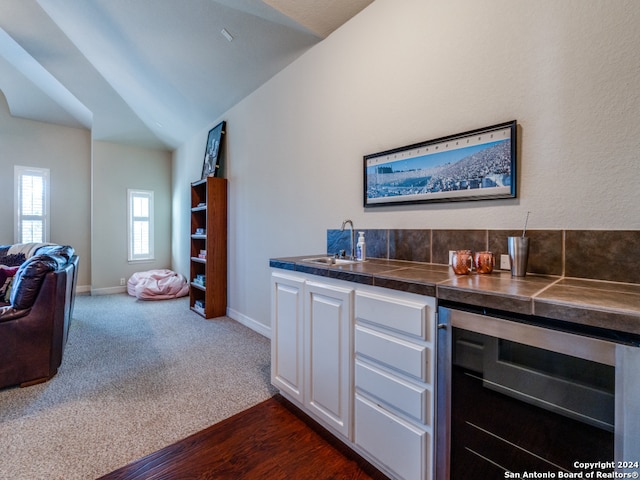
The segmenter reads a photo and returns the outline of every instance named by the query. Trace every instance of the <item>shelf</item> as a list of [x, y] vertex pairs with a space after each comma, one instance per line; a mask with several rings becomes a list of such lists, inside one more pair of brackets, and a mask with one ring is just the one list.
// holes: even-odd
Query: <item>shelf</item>
[[[227, 196], [227, 179], [215, 177], [208, 177], [191, 184], [190, 265], [190, 308], [208, 319], [226, 315], [227, 301]], [[193, 282], [199, 275], [206, 278], [206, 286]], [[202, 258], [198, 256], [202, 251], [206, 251], [206, 257]], [[204, 308], [196, 308], [196, 303], [204, 303]], [[207, 233], [194, 233], [199, 231]]]

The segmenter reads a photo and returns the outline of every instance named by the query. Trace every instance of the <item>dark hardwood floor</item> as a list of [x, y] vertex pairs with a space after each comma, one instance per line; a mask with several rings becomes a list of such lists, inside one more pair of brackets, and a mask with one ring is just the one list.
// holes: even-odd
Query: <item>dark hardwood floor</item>
[[383, 480], [387, 478], [363, 459], [351, 451], [282, 397], [276, 396], [236, 415], [102, 477], [101, 480], [219, 479], [320, 480], [331, 479], [354, 480]]

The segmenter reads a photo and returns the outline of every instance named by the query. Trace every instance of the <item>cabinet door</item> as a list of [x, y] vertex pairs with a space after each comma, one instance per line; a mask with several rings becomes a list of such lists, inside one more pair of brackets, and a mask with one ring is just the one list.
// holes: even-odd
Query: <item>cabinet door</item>
[[350, 439], [351, 377], [350, 361], [352, 354], [351, 342], [353, 289], [308, 282], [306, 286], [306, 302], [307, 308], [305, 336], [307, 375], [306, 381], [305, 402], [308, 409], [323, 422]]
[[271, 330], [271, 383], [293, 400], [297, 401], [302, 405], [304, 400], [303, 377], [303, 323], [304, 279], [275, 273], [272, 275]]

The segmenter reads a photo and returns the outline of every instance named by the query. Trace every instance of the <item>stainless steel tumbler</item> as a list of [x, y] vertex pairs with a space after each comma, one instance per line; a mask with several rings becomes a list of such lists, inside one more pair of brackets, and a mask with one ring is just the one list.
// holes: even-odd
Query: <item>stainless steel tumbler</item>
[[511, 268], [511, 276], [521, 277], [526, 275], [529, 247], [529, 238], [527, 237], [517, 236], [519, 237], [508, 237], [508, 251]]

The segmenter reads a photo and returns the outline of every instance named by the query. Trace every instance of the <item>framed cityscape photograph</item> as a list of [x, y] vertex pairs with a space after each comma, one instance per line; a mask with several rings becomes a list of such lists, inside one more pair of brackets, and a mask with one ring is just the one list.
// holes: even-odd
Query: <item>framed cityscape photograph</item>
[[508, 122], [364, 156], [364, 207], [371, 207], [407, 204], [512, 198], [516, 196], [516, 120]]
[[222, 141], [226, 130], [226, 123], [224, 120], [209, 131], [206, 145], [201, 179], [204, 179], [209, 176], [218, 176], [220, 168], [220, 153]]

